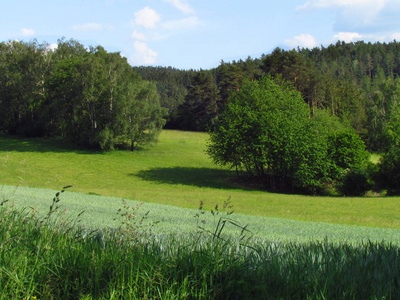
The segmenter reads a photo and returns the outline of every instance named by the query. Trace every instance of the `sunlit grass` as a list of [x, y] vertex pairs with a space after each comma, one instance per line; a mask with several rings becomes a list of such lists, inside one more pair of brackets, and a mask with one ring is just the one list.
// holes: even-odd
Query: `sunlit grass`
[[381, 158], [381, 155], [376, 153], [372, 153], [370, 157], [370, 161], [375, 164], [378, 164]]
[[275, 194], [244, 187], [236, 183], [236, 173], [214, 165], [204, 152], [208, 135], [204, 133], [185, 132], [164, 130], [161, 135], [159, 142], [152, 147], [145, 147], [136, 152], [120, 151], [106, 153], [76, 150], [67, 146], [57, 139], [23, 139], [15, 137], [0, 136], [0, 183], [5, 185], [37, 187], [56, 190], [65, 185], [72, 185], [74, 191], [78, 192], [164, 204], [187, 208], [197, 208], [200, 201], [204, 201], [207, 209], [230, 198], [238, 213], [306, 221], [322, 222], [377, 227], [400, 228], [400, 218], [399, 197], [375, 197], [367, 198], [321, 197]]

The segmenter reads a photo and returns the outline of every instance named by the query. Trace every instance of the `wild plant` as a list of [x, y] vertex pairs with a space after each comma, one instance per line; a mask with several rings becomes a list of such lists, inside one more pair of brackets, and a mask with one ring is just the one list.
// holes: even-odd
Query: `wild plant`
[[[203, 202], [200, 202], [199, 211], [194, 215], [197, 220], [198, 235], [193, 246], [193, 252], [200, 256], [197, 259], [203, 262], [206, 268], [209, 268], [209, 273], [221, 272], [226, 274], [226, 270], [235, 268], [239, 265], [250, 265], [254, 257], [259, 257], [258, 251], [251, 243], [253, 236], [252, 232], [248, 229], [248, 225], [243, 225], [232, 217], [234, 211], [230, 199], [223, 202], [222, 211], [217, 203], [214, 208], [210, 210], [211, 220], [207, 217], [203, 206]], [[227, 226], [232, 226], [237, 229], [236, 233], [226, 234], [224, 233]], [[236, 277], [231, 280], [236, 280]]]
[[[119, 216], [122, 219], [118, 228], [117, 233], [121, 242], [132, 242], [136, 243], [143, 242], [142, 238], [144, 235], [149, 236], [153, 227], [160, 222], [156, 221], [150, 222], [145, 222], [148, 218], [150, 211], [145, 212], [144, 214], [140, 215], [139, 211], [143, 204], [142, 202], [131, 206], [125, 199], [122, 199], [122, 208], [119, 208], [117, 212], [117, 217]], [[115, 220], [118, 218], [113, 219]]]
[[213, 222], [210, 227], [206, 227], [207, 223], [211, 223], [205, 215], [204, 204], [201, 200], [198, 211], [194, 216], [197, 220], [197, 226], [199, 230], [199, 235], [209, 235], [213, 241], [219, 240], [220, 241], [226, 241], [232, 238], [232, 235], [223, 235], [226, 225], [231, 225], [238, 229], [238, 240], [242, 246], [246, 246], [248, 242], [253, 236], [247, 225], [243, 225], [239, 222], [230, 216], [234, 213], [234, 211], [230, 199], [224, 201], [222, 208], [222, 211], [220, 211], [218, 202], [213, 209], [210, 210]]
[[64, 228], [65, 229], [71, 229], [76, 227], [79, 222], [81, 222], [80, 218], [86, 211], [81, 211], [75, 218], [71, 218], [67, 216], [67, 207], [62, 210], [63, 206], [60, 203], [60, 196], [68, 189], [73, 186], [69, 185], [68, 186], [64, 186], [61, 190], [57, 192], [53, 198], [48, 211], [44, 217], [39, 219], [40, 225], [44, 225], [49, 227], [54, 226], [53, 230], [56, 226], [59, 230]]

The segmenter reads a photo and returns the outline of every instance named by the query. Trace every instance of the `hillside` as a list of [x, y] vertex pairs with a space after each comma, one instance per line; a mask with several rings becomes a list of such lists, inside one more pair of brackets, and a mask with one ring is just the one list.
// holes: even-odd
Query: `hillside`
[[396, 228], [400, 227], [398, 197], [324, 197], [276, 194], [243, 186], [237, 181], [235, 172], [217, 167], [209, 160], [204, 151], [208, 135], [199, 133], [163, 130], [159, 142], [152, 147], [145, 147], [136, 152], [124, 151], [105, 152], [78, 150], [68, 147], [57, 139], [21, 139], [17, 137], [0, 136], [0, 157], [3, 165], [0, 171], [1, 185], [26, 186], [57, 190], [66, 185], [72, 185], [75, 192], [129, 199], [196, 209], [202, 200], [205, 204], [205, 209], [212, 209], [217, 202], [221, 205], [229, 198], [237, 213], [274, 217], [296, 220], [377, 227]]

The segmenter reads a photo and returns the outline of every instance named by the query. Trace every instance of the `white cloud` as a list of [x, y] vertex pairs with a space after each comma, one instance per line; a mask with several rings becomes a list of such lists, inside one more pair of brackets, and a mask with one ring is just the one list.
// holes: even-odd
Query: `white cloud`
[[192, 28], [202, 24], [198, 17], [192, 16], [194, 17], [191, 17], [179, 20], [170, 21], [163, 23], [162, 27], [165, 29], [170, 30], [176, 30]]
[[22, 35], [25, 36], [33, 36], [35, 33], [33, 29], [22, 28], [21, 31]]
[[72, 26], [72, 29], [78, 31], [100, 31], [105, 29], [112, 30], [113, 28], [113, 26], [109, 25], [104, 25], [96, 23], [86, 23], [84, 24], [76, 25]]
[[137, 11], [134, 15], [135, 19], [134, 20], [136, 25], [143, 26], [143, 27], [151, 29], [156, 28], [157, 23], [161, 20], [161, 16], [154, 10], [148, 7], [146, 7], [141, 10]]
[[298, 47], [303, 48], [307, 48], [311, 49], [317, 46], [316, 41], [314, 37], [312, 35], [308, 34], [301, 34], [297, 36], [296, 36], [291, 39], [289, 39], [285, 40], [285, 44], [289, 46], [290, 47], [294, 48]]
[[366, 7], [371, 8], [373, 7], [377, 9], [382, 9], [387, 1], [388, 0], [309, 0], [308, 2], [298, 7], [298, 9], [317, 8], [321, 8], [344, 7], [362, 7], [360, 8]]
[[137, 40], [146, 41], [148, 41], [148, 39], [145, 35], [145, 34], [138, 32], [136, 30], [132, 33], [131, 37]]
[[132, 64], [137, 65], [145, 65], [154, 64], [156, 60], [156, 58], [158, 54], [154, 51], [149, 48], [148, 47], [146, 43], [138, 41], [135, 41], [133, 46], [136, 52], [132, 57], [131, 60]]
[[169, 3], [176, 7], [178, 9], [185, 14], [190, 14], [195, 12], [193, 8], [192, 9], [187, 1], [188, 0], [164, 0], [164, 1]]
[[302, 5], [297, 7], [298, 10], [321, 9], [325, 9], [330, 10], [337, 14], [337, 18], [335, 28], [341, 31], [358, 28], [368, 28], [372, 26], [377, 26], [380, 14], [389, 4], [388, 0], [310, 0]]
[[397, 33], [393, 33], [391, 36], [391, 41], [395, 40], [399, 42], [400, 42], [400, 32], [395, 32]]
[[46, 47], [47, 50], [52, 51], [56, 50], [58, 48], [58, 44], [57, 43], [53, 43], [49, 45]]
[[356, 40], [359, 40], [363, 38], [359, 33], [353, 32], [340, 32], [334, 36], [334, 40], [336, 41], [340, 40], [338, 41], [352, 42]]

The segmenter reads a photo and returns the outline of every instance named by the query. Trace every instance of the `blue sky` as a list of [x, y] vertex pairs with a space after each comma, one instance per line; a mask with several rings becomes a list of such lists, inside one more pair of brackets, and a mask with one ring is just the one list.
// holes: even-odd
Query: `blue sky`
[[76, 39], [86, 46], [102, 45], [109, 52], [119, 52], [128, 59], [131, 65], [171, 66], [182, 69], [208, 69], [218, 66], [222, 60], [228, 62], [234, 60], [245, 59], [249, 56], [256, 58], [269, 53], [276, 47], [287, 49], [299, 47], [315, 47], [326, 46], [339, 40], [343, 40], [347, 42], [360, 40], [378, 42], [400, 41], [400, 0], [243, 0], [239, 1], [217, 0], [44, 0], [0, 0], [0, 41], [16, 40], [46, 42], [51, 46], [61, 37]]

